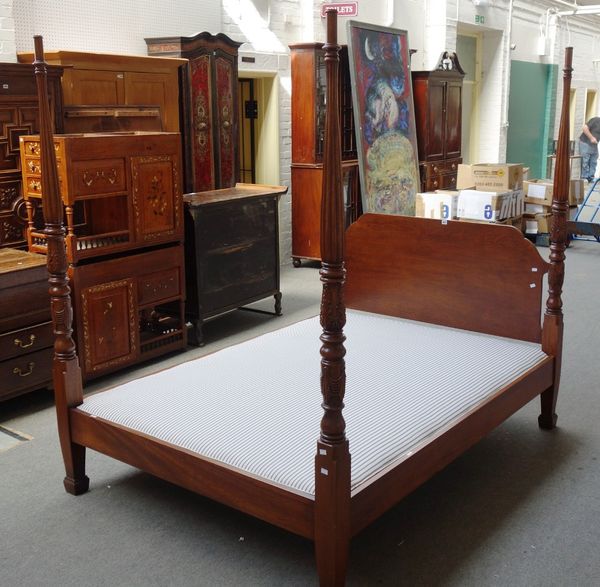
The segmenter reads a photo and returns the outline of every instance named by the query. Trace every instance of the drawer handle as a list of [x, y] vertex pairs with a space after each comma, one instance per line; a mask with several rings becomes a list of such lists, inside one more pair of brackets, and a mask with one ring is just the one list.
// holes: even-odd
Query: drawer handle
[[34, 362], [29, 362], [28, 365], [28, 371], [25, 372], [20, 369], [22, 368], [16, 367], [13, 370], [13, 374], [17, 375], [21, 377], [26, 377], [32, 374], [35, 364]]
[[29, 347], [33, 346], [34, 343], [36, 339], [36, 336], [32, 333], [29, 337], [29, 342], [24, 344], [22, 340], [18, 338], [14, 339], [14, 344], [19, 347], [23, 349], [29, 348]]

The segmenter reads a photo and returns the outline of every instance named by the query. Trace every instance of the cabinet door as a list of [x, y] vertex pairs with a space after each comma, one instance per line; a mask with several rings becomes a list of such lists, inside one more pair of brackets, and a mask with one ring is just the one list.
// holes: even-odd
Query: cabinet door
[[81, 321], [83, 332], [83, 350], [85, 371], [89, 374], [135, 360], [138, 353], [138, 334], [136, 310], [136, 296], [134, 279], [124, 279], [116, 281], [104, 283], [83, 289], [81, 295]]
[[448, 82], [446, 86], [445, 115], [445, 158], [451, 158], [460, 157], [461, 153], [461, 127], [462, 105], [461, 99], [462, 97], [462, 83]]
[[190, 64], [191, 72], [191, 113], [192, 135], [193, 169], [193, 191], [206, 191], [215, 188], [215, 174], [213, 156], [212, 117], [210, 55], [204, 54], [193, 59]]
[[124, 72], [76, 69], [65, 71], [63, 87], [65, 105], [89, 105], [124, 104]]
[[178, 91], [178, 80], [176, 75], [161, 73], [126, 72], [124, 80], [124, 102], [128, 105], [157, 105], [161, 108], [162, 131], [179, 132]]
[[131, 157], [131, 166], [133, 189], [133, 205], [136, 228], [136, 241], [150, 244], [166, 240], [173, 240], [182, 235], [182, 217], [178, 162], [176, 154], [136, 157]]
[[428, 147], [426, 155], [427, 160], [443, 159], [445, 155], [444, 140], [445, 94], [446, 83], [434, 80], [430, 80], [428, 90], [429, 96], [428, 107], [429, 111], [428, 116]]
[[215, 140], [217, 156], [216, 187], [221, 188], [233, 187], [236, 183], [237, 153], [237, 79], [235, 68], [235, 63], [231, 56], [217, 53], [213, 63], [215, 84], [214, 99], [216, 103], [216, 116], [213, 139]]

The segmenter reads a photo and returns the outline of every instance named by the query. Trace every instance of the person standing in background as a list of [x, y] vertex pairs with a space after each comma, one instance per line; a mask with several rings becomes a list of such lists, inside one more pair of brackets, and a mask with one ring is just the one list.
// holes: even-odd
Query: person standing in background
[[581, 177], [589, 182], [593, 181], [595, 174], [598, 157], [598, 142], [600, 139], [600, 117], [592, 117], [582, 128], [582, 133], [579, 138], [580, 142], [581, 168]]

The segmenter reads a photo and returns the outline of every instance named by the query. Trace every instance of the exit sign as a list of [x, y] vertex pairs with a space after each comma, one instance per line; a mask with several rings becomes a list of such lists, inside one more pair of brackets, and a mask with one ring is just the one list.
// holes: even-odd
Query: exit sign
[[327, 9], [335, 9], [339, 16], [352, 17], [357, 16], [358, 12], [358, 1], [353, 2], [337, 3], [330, 3], [322, 5], [321, 13], [321, 17], [324, 18]]
[[484, 16], [482, 15], [475, 15], [475, 23], [478, 24], [484, 24], [485, 20]]

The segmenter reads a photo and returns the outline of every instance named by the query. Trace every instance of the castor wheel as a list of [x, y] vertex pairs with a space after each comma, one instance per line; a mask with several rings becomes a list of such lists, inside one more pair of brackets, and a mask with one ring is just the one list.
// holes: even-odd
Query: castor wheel
[[301, 266], [301, 260], [298, 258], [293, 258], [293, 265], [296, 269], [297, 268]]

